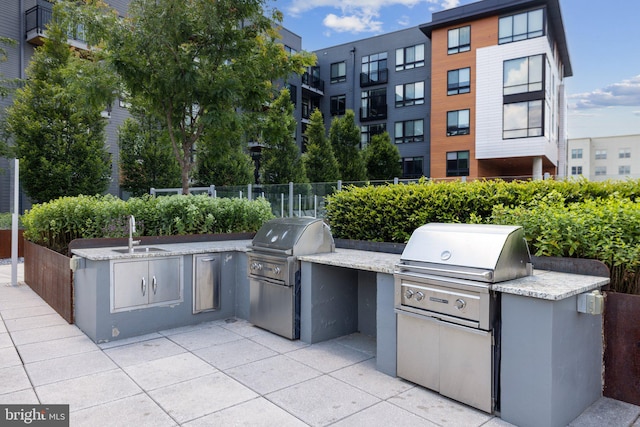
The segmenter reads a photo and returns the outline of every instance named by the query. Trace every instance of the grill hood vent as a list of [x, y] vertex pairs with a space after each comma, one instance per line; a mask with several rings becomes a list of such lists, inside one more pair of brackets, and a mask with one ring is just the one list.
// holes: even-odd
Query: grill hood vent
[[333, 252], [335, 249], [334, 241], [328, 226], [322, 220], [310, 217], [293, 217], [291, 218], [279, 218], [267, 221], [263, 225], [258, 231], [252, 241], [252, 249], [281, 252], [288, 255], [306, 255], [325, 252]]

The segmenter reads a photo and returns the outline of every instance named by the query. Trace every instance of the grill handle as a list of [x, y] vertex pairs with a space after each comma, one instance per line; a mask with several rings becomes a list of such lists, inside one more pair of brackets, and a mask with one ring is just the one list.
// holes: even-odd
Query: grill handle
[[493, 280], [493, 271], [486, 271], [478, 272], [454, 270], [441, 268], [416, 266], [403, 264], [396, 264], [396, 268], [398, 272], [410, 272], [430, 274], [441, 276], [467, 277], [476, 280], [489, 281]]
[[254, 244], [253, 246], [249, 246], [250, 250], [258, 252], [262, 252], [279, 255], [282, 256], [283, 254], [286, 255], [292, 255], [293, 253], [293, 249], [282, 250], [270, 248], [269, 247], [261, 246], [258, 244]]

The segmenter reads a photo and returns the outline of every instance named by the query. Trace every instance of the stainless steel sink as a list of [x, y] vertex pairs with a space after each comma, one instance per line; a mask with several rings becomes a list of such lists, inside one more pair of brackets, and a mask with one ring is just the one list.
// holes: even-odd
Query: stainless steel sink
[[155, 247], [137, 246], [133, 248], [133, 251], [131, 251], [127, 248], [119, 249], [114, 249], [113, 251], [124, 254], [131, 253], [137, 254], [144, 253], [151, 253], [164, 252], [167, 250]]

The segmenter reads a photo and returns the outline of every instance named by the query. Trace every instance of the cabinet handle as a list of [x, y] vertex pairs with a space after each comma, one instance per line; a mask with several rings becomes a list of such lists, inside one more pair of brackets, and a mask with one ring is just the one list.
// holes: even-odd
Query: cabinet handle
[[217, 260], [214, 258], [204, 258], [200, 260], [202, 261], [200, 262], [209, 262]]
[[157, 281], [155, 276], [153, 276], [152, 281], [152, 287], [154, 295], [157, 293]]
[[141, 291], [143, 296], [147, 295], [146, 294], [146, 281], [144, 277], [142, 277], [141, 284]]

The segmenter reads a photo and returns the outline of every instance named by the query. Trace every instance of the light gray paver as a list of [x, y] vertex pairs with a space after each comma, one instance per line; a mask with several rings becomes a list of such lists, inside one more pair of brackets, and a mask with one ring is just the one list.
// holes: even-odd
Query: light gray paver
[[105, 371], [112, 370], [117, 367], [102, 351], [97, 350], [90, 352], [86, 352], [73, 355], [50, 359], [26, 364], [25, 368], [29, 375], [33, 384], [37, 386], [70, 379]]
[[624, 402], [604, 397], [598, 400], [583, 412], [579, 417], [569, 424], [570, 427], [598, 427], [606, 425], [615, 426], [629, 426], [640, 417], [640, 407]]
[[237, 340], [196, 350], [195, 349], [194, 353], [214, 366], [219, 369], [226, 369], [274, 356], [278, 354], [274, 351], [252, 341], [246, 340]]
[[314, 426], [322, 426], [343, 419], [379, 402], [379, 399], [352, 386], [325, 375], [267, 395], [266, 397], [277, 405], [301, 419], [308, 424]]
[[413, 384], [398, 378], [392, 377], [376, 370], [375, 359], [371, 359], [349, 366], [331, 373], [330, 376], [334, 377], [344, 382], [352, 385], [381, 399], [387, 399], [391, 397], [415, 387]]
[[185, 353], [186, 350], [166, 338], [159, 338], [104, 350], [105, 353], [120, 366], [124, 367], [147, 362], [178, 354]]
[[214, 373], [216, 369], [201, 359], [190, 353], [182, 353], [176, 355], [137, 364], [123, 368], [126, 373], [142, 388], [147, 391], [152, 390]]
[[192, 420], [255, 398], [257, 394], [221, 372], [212, 374], [158, 389], [149, 392], [151, 398], [155, 401], [170, 415], [180, 423]]
[[47, 305], [40, 305], [36, 307], [29, 307], [28, 310], [23, 308], [6, 309], [2, 309], [2, 316], [5, 321], [13, 319], [36, 316], [41, 315], [53, 314], [57, 314], [54, 309]]
[[23, 366], [12, 366], [8, 367], [0, 368], [0, 402], [2, 402], [2, 395], [22, 390], [31, 389], [31, 384]]
[[170, 339], [174, 342], [191, 351], [211, 346], [242, 339], [243, 337], [219, 326], [214, 325], [184, 333], [175, 334], [168, 337]]
[[94, 427], [98, 426], [121, 427], [166, 427], [175, 426], [178, 424], [170, 417], [151, 399], [145, 394], [138, 394], [126, 398], [74, 412], [70, 415], [71, 425], [75, 427]]
[[0, 349], [5, 348], [13, 347], [14, 345], [8, 332], [4, 332], [0, 333]]
[[368, 354], [342, 345], [334, 341], [329, 341], [320, 343], [288, 353], [287, 356], [322, 372], [329, 373], [361, 361], [371, 358], [372, 356]]
[[265, 399], [260, 397], [214, 413], [184, 424], [187, 427], [233, 426], [262, 427], [300, 427], [308, 425], [287, 412]]
[[84, 334], [80, 329], [73, 325], [65, 324], [67, 325], [62, 325], [50, 326], [32, 329], [23, 330], [12, 332], [12, 337], [16, 346], [33, 343], [56, 340], [62, 338], [67, 338], [73, 336], [79, 336]]
[[141, 389], [121, 370], [117, 370], [108, 371], [35, 387], [35, 391], [43, 404], [56, 403], [66, 403], [70, 405], [70, 412], [72, 412], [117, 400], [140, 393]]
[[322, 374], [319, 371], [289, 358], [285, 355], [279, 355], [274, 357], [261, 360], [238, 367], [227, 369], [226, 373], [260, 394], [265, 394], [291, 386], [316, 377]]
[[250, 337], [251, 340], [258, 343], [279, 353], [286, 353], [310, 346], [310, 345], [298, 340], [293, 341], [274, 334], [267, 331], [256, 328], [260, 332], [255, 335]]
[[69, 325], [66, 321], [56, 313], [39, 315], [21, 318], [11, 319], [5, 321], [6, 327], [10, 332], [13, 332], [31, 329], [53, 326]]
[[20, 366], [22, 363], [18, 354], [14, 347], [8, 347], [4, 348], [0, 348], [0, 366], [3, 367]]
[[381, 402], [343, 419], [332, 425], [334, 427], [371, 426], [391, 426], [414, 427], [436, 427], [437, 425], [408, 411], [386, 402]]
[[447, 398], [442, 396], [435, 392], [419, 387], [415, 387], [409, 390], [389, 399], [388, 402], [398, 406], [439, 425], [446, 426], [479, 426], [490, 420], [493, 416]]
[[0, 394], [0, 403], [5, 404], [38, 404], [40, 403], [32, 387], [24, 390], [13, 392], [5, 394]]
[[94, 351], [98, 348], [86, 335], [81, 335], [49, 341], [39, 342], [19, 346], [18, 350], [22, 359], [23, 363], [30, 363], [75, 354]]

